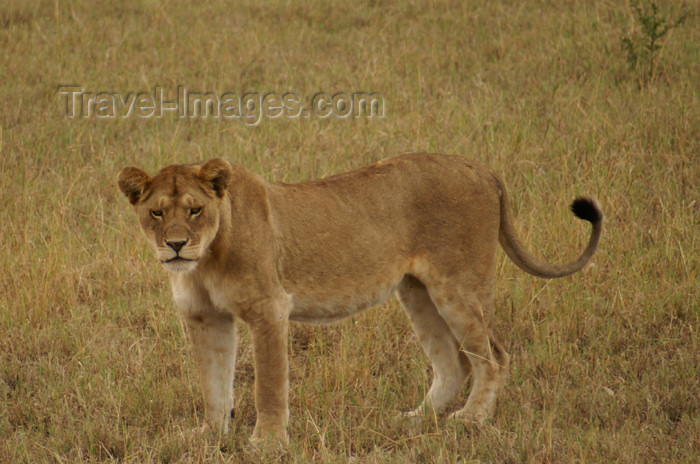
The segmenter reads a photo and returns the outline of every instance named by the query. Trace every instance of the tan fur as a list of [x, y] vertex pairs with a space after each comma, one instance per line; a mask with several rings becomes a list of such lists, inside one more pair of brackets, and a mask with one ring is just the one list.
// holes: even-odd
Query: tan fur
[[461, 157], [429, 154], [409, 154], [385, 160], [364, 169], [298, 185], [270, 183], [242, 167], [217, 158], [200, 165], [167, 167], [153, 177], [134, 167], [122, 170], [118, 185], [134, 206], [145, 232], [170, 276], [175, 303], [184, 317], [199, 371], [208, 426], [225, 433], [233, 403], [233, 384], [236, 349], [236, 320], [240, 318], [251, 327], [255, 362], [255, 398], [257, 417], [253, 439], [273, 437], [286, 442], [288, 415], [288, 375], [287, 342], [289, 320], [319, 323], [335, 321], [377, 304], [397, 293], [434, 368], [434, 381], [425, 399], [409, 416], [441, 411], [460, 394], [469, 373], [473, 371], [473, 384], [467, 403], [453, 416], [480, 423], [489, 416], [510, 357], [492, 335], [495, 258], [499, 240], [515, 263], [529, 272], [552, 278], [579, 270], [592, 255], [602, 231], [602, 216], [595, 200], [584, 200], [596, 215], [588, 247], [578, 260], [562, 267], [536, 261], [516, 239], [503, 185], [485, 165]]

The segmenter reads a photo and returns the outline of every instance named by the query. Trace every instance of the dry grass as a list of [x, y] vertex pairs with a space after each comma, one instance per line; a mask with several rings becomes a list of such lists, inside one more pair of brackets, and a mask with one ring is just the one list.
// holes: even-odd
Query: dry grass
[[[254, 422], [251, 354], [246, 342], [241, 347], [237, 385], [237, 415], [232, 433], [219, 446], [185, 434], [201, 420], [201, 402], [194, 368], [169, 296], [166, 280], [137, 228], [136, 218], [114, 183], [119, 168], [133, 163], [152, 170], [167, 164], [224, 156], [272, 179], [297, 181], [334, 173], [405, 151], [440, 151], [478, 158], [492, 165], [506, 180], [525, 242], [556, 262], [573, 257], [583, 245], [587, 232], [565, 209], [575, 194], [597, 194], [607, 215], [607, 231], [594, 263], [573, 277], [548, 282], [525, 275], [502, 257], [497, 299], [499, 332], [514, 362], [492, 423], [481, 428], [430, 419], [420, 432], [402, 430], [390, 420], [395, 412], [415, 406], [430, 384], [430, 368], [396, 302], [331, 327], [292, 326], [290, 447], [282, 463], [547, 462], [693, 463], [700, 461], [700, 227], [700, 47], [699, 5], [686, 0], [692, 18], [669, 35], [661, 52], [654, 81], [640, 89], [635, 71], [628, 68], [619, 42], [636, 24], [626, 2], [601, 1], [461, 2], [347, 2], [227, 1], [5, 1], [0, 6], [0, 267], [0, 462], [246, 462], [254, 459], [246, 443]], [[387, 100], [383, 119], [264, 120], [257, 127], [221, 120], [138, 119], [66, 119], [57, 89], [62, 83], [121, 93], [187, 85], [198, 90], [295, 92], [308, 98], [317, 91], [377, 91]], [[661, 7], [672, 12], [684, 6], [670, 2]]]

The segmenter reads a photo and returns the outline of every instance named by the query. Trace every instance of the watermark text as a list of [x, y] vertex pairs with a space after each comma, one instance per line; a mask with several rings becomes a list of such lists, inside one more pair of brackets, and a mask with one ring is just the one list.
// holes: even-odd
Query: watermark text
[[318, 92], [310, 98], [305, 98], [294, 92], [250, 92], [241, 94], [230, 92], [217, 93], [191, 90], [184, 86], [178, 86], [176, 90], [168, 92], [160, 86], [154, 86], [150, 91], [125, 93], [104, 91], [89, 91], [78, 85], [63, 85], [58, 88], [59, 97], [67, 118], [95, 118], [99, 119], [154, 118], [174, 117], [184, 119], [213, 119], [238, 120], [247, 125], [256, 126], [264, 119], [287, 118], [291, 119], [326, 118], [383, 118], [386, 110], [384, 97], [378, 92]]

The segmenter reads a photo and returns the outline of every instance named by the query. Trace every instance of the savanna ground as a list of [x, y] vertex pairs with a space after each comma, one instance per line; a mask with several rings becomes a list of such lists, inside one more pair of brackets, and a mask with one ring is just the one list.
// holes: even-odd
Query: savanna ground
[[[694, 463], [700, 461], [700, 192], [700, 4], [690, 1], [658, 3], [669, 21], [689, 13], [682, 25], [670, 29], [651, 56], [642, 49], [645, 33], [632, 5], [624, 1], [367, 1], [333, 4], [323, 1], [40, 1], [4, 0], [0, 5], [0, 457], [2, 463], [159, 462], [247, 462], [258, 459], [247, 443], [254, 424], [252, 357], [244, 330], [236, 386], [237, 413], [231, 434], [214, 444], [187, 433], [201, 422], [202, 406], [195, 369], [162, 272], [115, 180], [120, 168], [134, 164], [152, 171], [165, 165], [223, 156], [269, 178], [293, 183], [358, 167], [408, 150], [444, 152], [482, 159], [506, 180], [522, 238], [535, 253], [561, 263], [580, 252], [590, 230], [566, 210], [575, 194], [597, 195], [606, 214], [606, 231], [595, 260], [578, 275], [550, 282], [526, 275], [500, 254], [497, 290], [498, 333], [513, 360], [493, 419], [481, 428], [429, 417], [421, 430], [405, 431], [391, 419], [397, 412], [414, 407], [428, 388], [432, 373], [403, 313], [395, 301], [334, 326], [291, 326], [291, 443], [285, 455], [262, 458], [290, 463], [523, 462]], [[265, 118], [256, 126], [219, 118], [67, 118], [60, 84], [113, 93], [149, 92], [158, 84], [173, 98], [178, 85], [211, 92], [295, 92], [307, 100], [317, 92], [379, 91], [386, 101], [384, 118]], [[621, 42], [626, 36], [638, 47], [636, 63]]]

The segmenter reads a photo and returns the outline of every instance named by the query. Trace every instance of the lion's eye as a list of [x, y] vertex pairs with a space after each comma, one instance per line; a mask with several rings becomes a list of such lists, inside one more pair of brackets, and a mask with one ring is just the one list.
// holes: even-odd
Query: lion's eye
[[190, 211], [190, 215], [192, 216], [196, 216], [200, 214], [202, 210], [202, 208], [200, 207], [196, 208], [191, 208]]
[[153, 210], [155, 211], [151, 211], [150, 213], [153, 218], [160, 219], [163, 217], [163, 212], [159, 210]]

